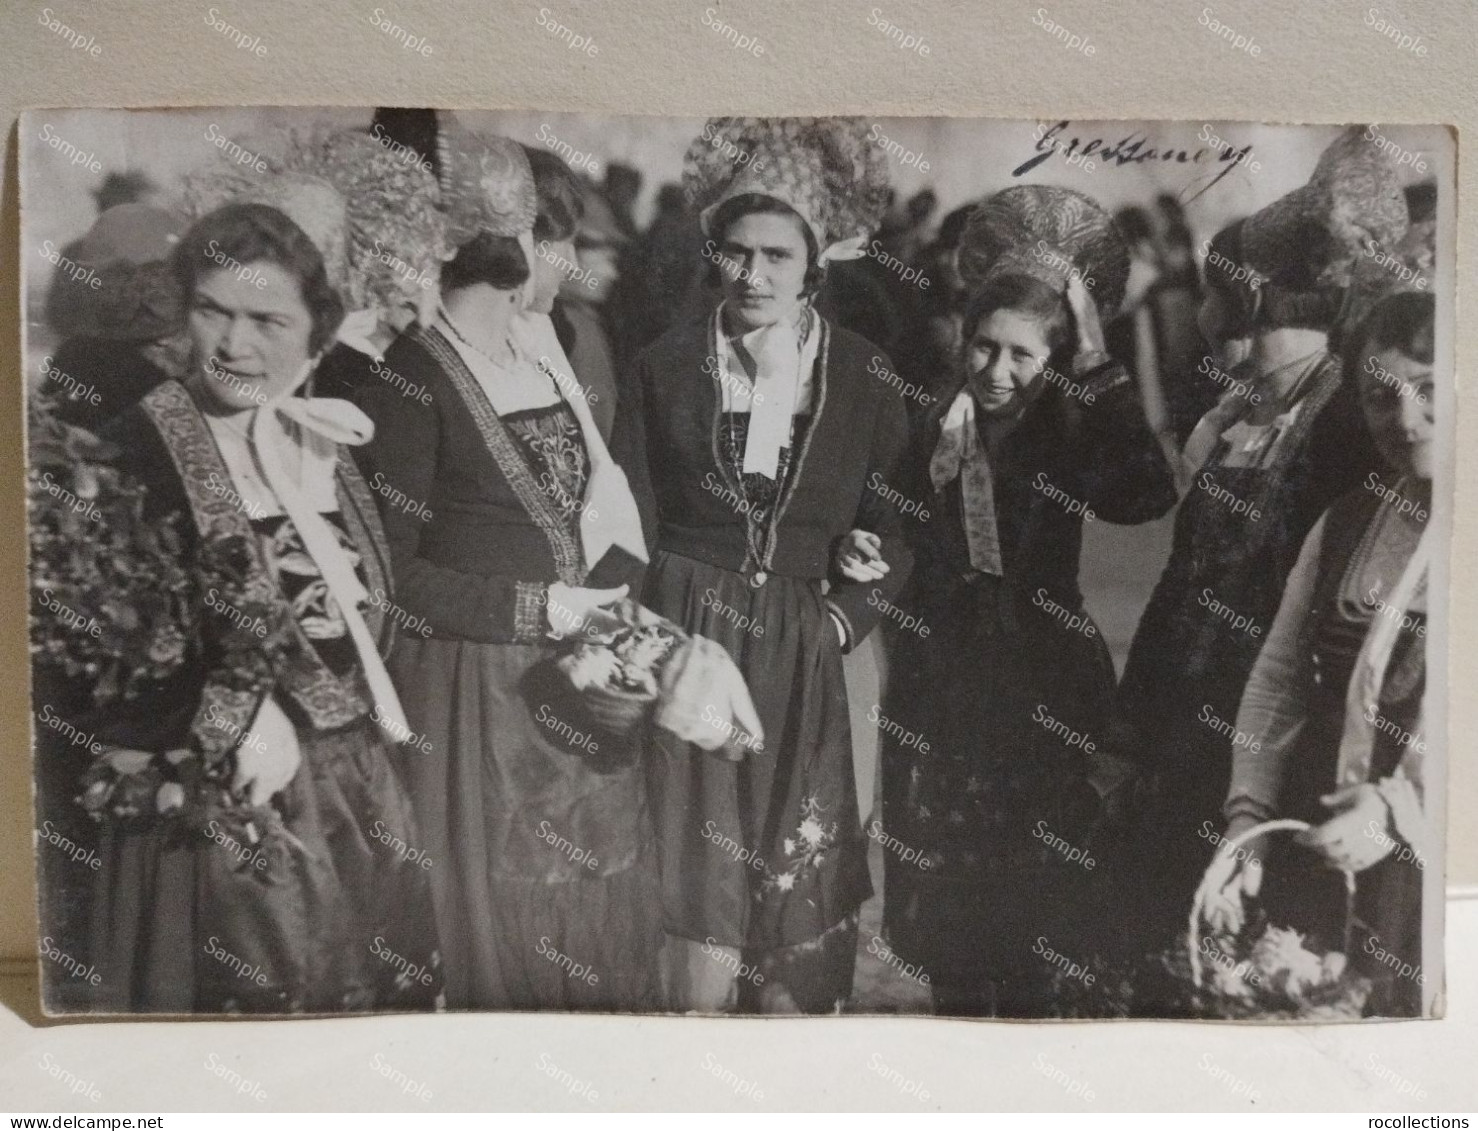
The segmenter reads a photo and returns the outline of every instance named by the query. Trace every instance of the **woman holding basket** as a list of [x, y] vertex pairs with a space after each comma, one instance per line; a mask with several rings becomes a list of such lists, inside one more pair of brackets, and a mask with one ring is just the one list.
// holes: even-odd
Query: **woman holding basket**
[[[1219, 853], [1206, 882], [1208, 923], [1235, 933], [1247, 920], [1243, 901], [1259, 895], [1271, 921], [1286, 917], [1307, 925], [1318, 943], [1344, 951], [1350, 967], [1373, 982], [1366, 1014], [1413, 1017], [1427, 1011], [1438, 988], [1423, 972], [1423, 881], [1435, 854], [1435, 832], [1426, 811], [1430, 773], [1424, 709], [1428, 574], [1435, 554], [1434, 530], [1428, 525], [1435, 465], [1434, 392], [1434, 297], [1424, 290], [1382, 290], [1394, 275], [1374, 266], [1352, 284], [1344, 348], [1345, 379], [1357, 388], [1364, 417], [1390, 473], [1375, 474], [1331, 505], [1306, 539], [1265, 646], [1253, 668], [1237, 720], [1237, 729], [1260, 737], [1260, 746], [1238, 750], [1225, 808], [1227, 842], [1244, 839], [1244, 853]], [[1272, 818], [1295, 818], [1314, 826], [1295, 838], [1330, 869], [1321, 875], [1269, 872], [1263, 885], [1266, 838], [1248, 836]], [[1392, 254], [1414, 269], [1413, 280], [1431, 278], [1431, 230], [1415, 228]], [[1355, 895], [1348, 903], [1334, 871], [1353, 876]]]

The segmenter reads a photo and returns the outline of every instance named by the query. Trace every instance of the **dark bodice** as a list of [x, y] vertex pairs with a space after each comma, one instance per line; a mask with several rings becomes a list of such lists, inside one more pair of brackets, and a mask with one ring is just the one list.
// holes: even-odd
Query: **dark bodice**
[[1086, 376], [1084, 386], [1095, 390], [1093, 403], [1069, 403], [1050, 389], [1029, 411], [1017, 428], [1002, 440], [990, 459], [1002, 572], [999, 578], [972, 570], [966, 536], [961, 481], [957, 478], [935, 491], [929, 477], [928, 462], [939, 440], [941, 419], [949, 399], [932, 411], [915, 446], [911, 494], [929, 500], [927, 520], [915, 515], [908, 525], [918, 560], [908, 600], [926, 606], [978, 600], [1009, 618], [1012, 611], [1039, 604], [1038, 590], [1068, 609], [1082, 608], [1078, 576], [1084, 522], [1093, 520], [1135, 525], [1162, 515], [1175, 503], [1174, 485], [1157, 440], [1144, 418], [1135, 381], [1113, 362]]
[[720, 421], [720, 449], [730, 472], [740, 485], [750, 520], [755, 523], [764, 523], [776, 503], [791, 483], [796, 449], [804, 440], [811, 418], [809, 414], [792, 417], [790, 443], [780, 451], [776, 478], [757, 473], [744, 473], [742, 469], [751, 416], [748, 412], [723, 412]]

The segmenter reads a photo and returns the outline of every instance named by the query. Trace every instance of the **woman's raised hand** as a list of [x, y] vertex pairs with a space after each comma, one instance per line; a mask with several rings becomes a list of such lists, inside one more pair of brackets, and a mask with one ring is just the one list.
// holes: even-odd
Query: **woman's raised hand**
[[853, 529], [840, 540], [835, 553], [835, 565], [839, 572], [848, 579], [857, 582], [879, 581], [889, 572], [890, 568], [880, 553], [881, 539], [877, 534], [861, 529]]
[[621, 628], [624, 622], [615, 606], [628, 595], [629, 585], [605, 589], [574, 587], [557, 582], [549, 585], [545, 592], [546, 619], [553, 633], [558, 636], [598, 636]]
[[1082, 278], [1074, 273], [1068, 280], [1066, 298], [1073, 317], [1077, 338], [1075, 354], [1075, 368], [1082, 372], [1095, 367], [1107, 360], [1107, 351], [1097, 303]]

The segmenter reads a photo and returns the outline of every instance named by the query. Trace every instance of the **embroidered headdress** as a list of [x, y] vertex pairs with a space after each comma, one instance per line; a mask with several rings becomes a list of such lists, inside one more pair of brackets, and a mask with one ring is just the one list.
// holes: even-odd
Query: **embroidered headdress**
[[1264, 281], [1296, 290], [1318, 290], [1346, 287], [1369, 241], [1388, 248], [1400, 240], [1407, 227], [1408, 213], [1394, 159], [1383, 149], [1365, 138], [1364, 127], [1350, 126], [1322, 153], [1307, 183], [1254, 213], [1241, 224], [1240, 262], [1258, 272]]
[[394, 321], [392, 313], [424, 307], [426, 294], [434, 294], [448, 246], [437, 181], [413, 152], [391, 148], [369, 134], [353, 131], [314, 132], [290, 131], [240, 143], [258, 155], [267, 172], [226, 162], [192, 173], [185, 181], [184, 210], [193, 218], [229, 202], [257, 202], [279, 208], [306, 233], [322, 253], [329, 277], [351, 311], [369, 310], [381, 321]]
[[866, 125], [858, 118], [710, 118], [685, 154], [684, 190], [689, 206], [697, 209], [706, 235], [715, 211], [727, 200], [747, 194], [760, 194], [784, 203], [799, 215], [813, 234], [822, 260], [860, 257], [866, 240], [882, 220], [889, 199], [886, 157], [880, 148], [868, 141]]
[[1436, 261], [1436, 222], [1434, 218], [1410, 225], [1403, 237], [1392, 246], [1384, 246], [1374, 240], [1367, 244], [1366, 253], [1355, 263], [1343, 306], [1332, 337], [1332, 346], [1337, 349], [1376, 308], [1392, 296], [1408, 293], [1432, 293]]
[[1091, 198], [1076, 190], [1044, 185], [1025, 185], [1008, 188], [984, 200], [968, 216], [960, 239], [958, 269], [971, 291], [1000, 274], [1026, 274], [1064, 293], [1073, 274], [1080, 275], [1104, 318], [1115, 312], [1123, 300], [1129, 272], [1129, 251], [1111, 216]]
[[450, 243], [456, 247], [481, 232], [504, 237], [517, 237], [532, 230], [537, 210], [537, 199], [533, 174], [522, 146], [506, 137], [446, 127], [444, 123], [437, 134], [438, 165]]

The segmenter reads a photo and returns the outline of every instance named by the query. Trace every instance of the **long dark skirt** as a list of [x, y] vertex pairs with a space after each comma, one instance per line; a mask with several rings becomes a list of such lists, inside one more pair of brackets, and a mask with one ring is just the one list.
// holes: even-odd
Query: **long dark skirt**
[[[927, 971], [941, 1013], [1034, 1015], [1095, 1010], [1091, 1004], [1068, 1010], [1068, 999], [1108, 988], [1119, 848], [1105, 838], [1100, 801], [1088, 782], [1087, 743], [1102, 751], [1112, 719], [1113, 665], [1099, 634], [1085, 636], [1021, 601], [1002, 619], [988, 593], [961, 587], [919, 607], [929, 638], [900, 631], [885, 706], [884, 789], [885, 931], [894, 953]], [[1059, 726], [1084, 737], [1073, 745]]]
[[666, 930], [681, 938], [763, 954], [805, 943], [809, 948], [785, 961], [763, 963], [803, 1010], [831, 1009], [850, 995], [856, 946], [818, 944], [816, 940], [849, 917], [871, 893], [852, 766], [850, 728], [840, 646], [818, 582], [772, 575], [758, 588], [741, 574], [659, 550], [648, 573], [645, 603], [690, 631], [722, 643], [746, 678], [765, 732], [764, 747], [733, 763], [662, 733], [657, 736], [649, 781], [659, 835]]
[[417, 739], [402, 748], [402, 764], [428, 852], [438, 928], [446, 955], [447, 1003], [452, 1008], [641, 1010], [661, 1007], [657, 960], [662, 938], [655, 850], [640, 767], [641, 735], [626, 742], [598, 730], [554, 674], [549, 647], [413, 638], [398, 640], [389, 664]]
[[430, 918], [430, 895], [425, 872], [399, 846], [419, 841], [408, 800], [390, 764], [388, 738], [369, 717], [333, 732], [298, 731], [303, 764], [288, 785], [267, 808], [245, 811], [208, 801], [201, 827], [103, 828], [92, 918], [92, 959], [100, 981], [92, 995], [95, 1010], [112, 1012], [327, 1012], [375, 1009], [432, 1009], [441, 991], [440, 959]]

